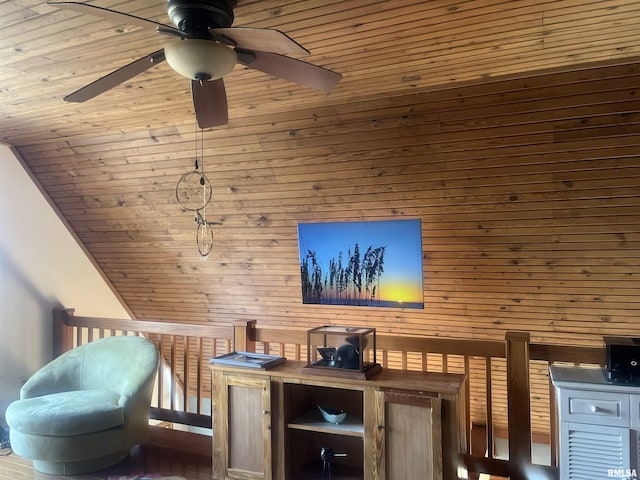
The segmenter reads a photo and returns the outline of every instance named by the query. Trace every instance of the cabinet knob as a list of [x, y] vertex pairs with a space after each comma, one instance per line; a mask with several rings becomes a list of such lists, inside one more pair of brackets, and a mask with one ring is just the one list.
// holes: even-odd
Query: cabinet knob
[[377, 425], [377, 429], [378, 431], [382, 431], [384, 428], [384, 426], [382, 425]]
[[264, 410], [263, 413], [265, 415], [269, 415], [270, 413], [270, 411], [266, 410]]
[[600, 408], [596, 405], [591, 405], [590, 410], [594, 413], [598, 413], [600, 410]]

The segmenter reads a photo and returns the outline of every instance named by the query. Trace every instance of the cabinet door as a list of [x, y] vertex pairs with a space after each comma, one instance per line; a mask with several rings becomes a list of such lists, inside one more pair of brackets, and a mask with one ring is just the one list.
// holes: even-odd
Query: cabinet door
[[374, 478], [382, 480], [431, 479], [442, 479], [442, 441], [441, 418], [441, 402], [439, 398], [420, 395], [416, 392], [382, 391], [375, 391], [376, 415], [377, 424], [369, 438], [375, 438], [375, 453], [376, 463], [373, 474]]
[[214, 372], [213, 434], [213, 469], [218, 478], [249, 480], [263, 479], [268, 480], [272, 478], [271, 425], [270, 403], [270, 380], [262, 378], [236, 375], [228, 375], [223, 372]]
[[560, 443], [560, 479], [565, 480], [589, 480], [612, 477], [611, 472], [619, 472], [614, 476], [629, 476], [624, 474], [631, 469], [630, 432], [628, 428], [567, 422], [561, 422]]

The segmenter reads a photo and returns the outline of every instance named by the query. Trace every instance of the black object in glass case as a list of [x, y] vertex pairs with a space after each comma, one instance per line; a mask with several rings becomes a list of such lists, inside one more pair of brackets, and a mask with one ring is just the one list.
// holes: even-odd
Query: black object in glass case
[[377, 363], [376, 338], [375, 328], [339, 326], [324, 326], [307, 330], [307, 370], [312, 373], [316, 373], [355, 378], [369, 378], [383, 368]]

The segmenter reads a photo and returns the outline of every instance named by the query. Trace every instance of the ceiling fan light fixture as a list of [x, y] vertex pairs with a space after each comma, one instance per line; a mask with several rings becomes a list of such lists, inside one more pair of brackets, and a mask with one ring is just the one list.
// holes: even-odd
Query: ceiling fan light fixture
[[237, 62], [237, 54], [232, 48], [212, 40], [196, 39], [186, 39], [171, 41], [164, 49], [166, 60], [170, 67], [179, 74], [193, 80], [215, 80], [221, 78], [232, 70]]

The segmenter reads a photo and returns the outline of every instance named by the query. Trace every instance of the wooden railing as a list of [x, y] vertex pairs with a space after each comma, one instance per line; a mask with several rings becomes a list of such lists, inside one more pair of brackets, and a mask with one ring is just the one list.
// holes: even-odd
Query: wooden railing
[[[474, 479], [481, 472], [496, 477], [523, 480], [532, 478], [558, 480], [555, 416], [555, 397], [548, 378], [548, 365], [557, 362], [576, 364], [602, 364], [604, 348], [536, 344], [530, 343], [528, 333], [508, 332], [504, 341], [470, 340], [377, 335], [378, 360], [384, 368], [460, 373], [466, 374], [466, 451], [462, 460]], [[138, 321], [75, 317], [72, 310], [56, 310], [54, 314], [54, 339], [58, 353], [103, 336], [125, 334], [145, 335], [158, 345], [164, 361], [163, 372], [158, 378], [156, 400], [153, 410], [154, 418], [170, 422], [181, 423], [211, 428], [210, 410], [202, 408], [203, 400], [212, 398], [208, 359], [234, 350], [276, 354], [295, 360], [306, 360], [306, 330], [295, 330], [259, 325], [254, 321], [235, 324], [232, 328], [198, 324], [180, 324], [158, 321]], [[531, 450], [533, 440], [551, 445], [551, 466], [532, 463]], [[508, 458], [498, 458], [495, 447], [498, 438], [508, 438]], [[190, 406], [189, 400], [194, 398], [196, 407]]]

